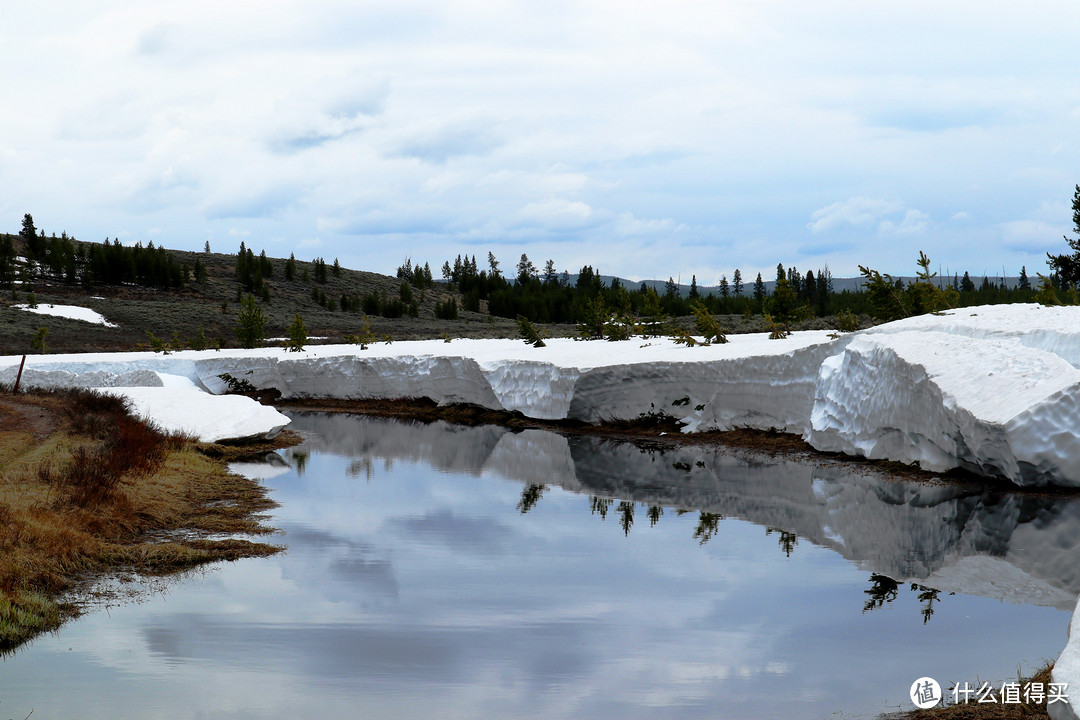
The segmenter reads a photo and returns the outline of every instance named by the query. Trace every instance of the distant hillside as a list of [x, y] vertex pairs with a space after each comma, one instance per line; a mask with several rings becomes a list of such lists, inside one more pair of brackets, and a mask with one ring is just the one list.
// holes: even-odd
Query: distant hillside
[[[134, 349], [149, 342], [148, 333], [169, 341], [176, 335], [183, 340], [193, 339], [201, 329], [207, 338], [228, 347], [237, 345], [235, 333], [241, 285], [236, 276], [237, 254], [166, 250], [168, 254], [191, 270], [197, 259], [207, 274], [201, 283], [192, 277], [181, 289], [163, 289], [131, 285], [97, 285], [89, 289], [53, 278], [35, 278], [30, 284], [18, 279], [13, 289], [3, 291], [0, 313], [0, 354], [31, 353], [30, 339], [39, 327], [47, 327], [49, 352], [72, 352]], [[401, 279], [342, 267], [337, 275], [328, 267], [326, 282], [317, 282], [314, 262], [297, 260], [295, 280], [285, 280], [286, 258], [269, 258], [273, 273], [264, 280], [271, 300], [262, 304], [268, 319], [266, 328], [268, 337], [283, 337], [295, 314], [301, 314], [310, 336], [339, 340], [360, 330], [365, 315], [360, 311], [341, 311], [342, 295], [354, 300], [375, 294], [386, 300], [401, 300]], [[423, 290], [409, 287], [410, 303], [416, 303], [417, 317], [388, 318], [372, 314], [368, 316], [375, 334], [401, 339], [441, 336], [444, 332], [456, 337], [506, 335], [514, 333], [514, 321], [459, 309], [459, 320], [435, 319], [435, 303], [455, 297], [460, 308], [460, 296], [440, 284]], [[12, 304], [25, 303], [31, 291], [38, 304], [75, 305], [92, 308], [120, 327], [114, 328], [11, 309]], [[18, 236], [9, 235], [21, 256], [24, 250]], [[322, 303], [314, 297], [316, 293], [327, 298]]]

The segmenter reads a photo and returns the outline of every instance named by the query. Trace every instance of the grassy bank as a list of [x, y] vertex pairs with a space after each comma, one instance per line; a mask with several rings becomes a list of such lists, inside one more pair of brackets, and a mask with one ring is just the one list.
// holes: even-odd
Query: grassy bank
[[208, 540], [208, 534], [266, 534], [272, 532], [260, 514], [275, 506], [259, 483], [227, 473], [223, 457], [240, 450], [203, 446], [185, 438], [167, 435], [130, 416], [121, 399], [80, 391], [0, 396], [0, 652], [10, 651], [40, 633], [54, 629], [79, 611], [74, 590], [107, 572], [129, 571], [145, 574], [169, 573], [211, 561], [272, 554], [282, 549], [272, 544], [234, 539]]

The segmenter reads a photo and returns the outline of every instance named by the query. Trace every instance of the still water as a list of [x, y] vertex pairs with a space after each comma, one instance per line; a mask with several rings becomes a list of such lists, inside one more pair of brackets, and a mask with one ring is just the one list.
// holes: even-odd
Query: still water
[[926, 674], [942, 682], [1015, 679], [1018, 663], [1026, 668], [1059, 654], [1080, 583], [1074, 547], [1080, 535], [1080, 502], [900, 483], [849, 465], [807, 463], [697, 448], [653, 449], [544, 432], [416, 424], [352, 416], [294, 413], [294, 427], [312, 434], [306, 444], [237, 469], [263, 477], [281, 506], [273, 514], [289, 552], [278, 556], [223, 564], [169, 584], [135, 601], [93, 612], [4, 660], [0, 673], [0, 716], [44, 718], [858, 718], [909, 706], [908, 688]]

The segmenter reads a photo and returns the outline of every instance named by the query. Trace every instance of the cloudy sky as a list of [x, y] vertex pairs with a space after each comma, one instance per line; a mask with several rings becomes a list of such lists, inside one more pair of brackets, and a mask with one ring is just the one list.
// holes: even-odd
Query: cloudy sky
[[407, 255], [436, 267], [458, 253], [495, 254], [508, 270], [525, 251], [538, 266], [549, 258], [572, 272], [585, 263], [633, 279], [697, 274], [700, 284], [714, 284], [721, 273], [771, 271], [777, 263], [853, 276], [859, 263], [910, 274], [919, 248], [943, 268], [982, 274], [1044, 270], [1045, 251], [1064, 252], [1074, 185], [1080, 181], [1080, 88], [1074, 60], [1080, 5], [1070, 0], [869, 3], [864, 0], [719, 0], [530, 2], [377, 0], [124, 2], [40, 0], [6, 6], [0, 29], [0, 229], [15, 233], [27, 211], [42, 229], [90, 240], [154, 241], [172, 247], [234, 252], [241, 240], [272, 255], [338, 257], [345, 266], [391, 272]]

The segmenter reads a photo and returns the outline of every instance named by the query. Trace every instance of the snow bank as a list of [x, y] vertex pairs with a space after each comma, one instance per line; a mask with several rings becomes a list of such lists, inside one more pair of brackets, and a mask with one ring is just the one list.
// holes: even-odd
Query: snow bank
[[1051, 672], [1052, 682], [1066, 684], [1069, 698], [1069, 704], [1059, 702], [1047, 706], [1048, 714], [1055, 720], [1078, 720], [1077, 710], [1073, 703], [1080, 702], [1080, 605], [1079, 603], [1073, 615], [1068, 631], [1069, 640], [1066, 646], [1057, 659]]
[[215, 442], [273, 438], [290, 422], [288, 417], [245, 396], [214, 396], [195, 388], [175, 387], [108, 388], [107, 392], [124, 397], [130, 402], [133, 412], [152, 421], [165, 431], [181, 433], [192, 436], [203, 442]]
[[1080, 486], [1080, 438], [1073, 431], [1080, 420], [1080, 371], [1055, 354], [1022, 346], [1017, 340], [981, 340], [935, 332], [906, 332], [862, 335], [853, 339], [843, 351], [822, 363], [807, 439], [816, 449], [919, 464], [926, 469], [941, 472], [958, 466], [988, 476], [1002, 477], [1021, 485], [1054, 484]]
[[227, 390], [226, 375], [259, 388], [277, 388], [285, 398], [319, 397], [368, 398], [427, 397], [441, 404], [469, 403], [500, 410], [516, 411], [540, 419], [573, 419], [593, 423], [608, 419], [630, 419], [661, 412], [683, 420], [690, 431], [746, 427], [779, 429], [801, 434], [806, 433], [820, 363], [843, 346], [847, 338], [836, 340], [824, 332], [807, 332], [776, 342], [761, 334], [732, 336], [729, 344], [687, 348], [666, 339], [609, 343], [554, 339], [545, 348], [533, 348], [515, 340], [424, 341], [374, 345], [364, 352], [353, 346], [318, 346], [301, 353], [284, 353], [278, 350], [212, 354], [195, 361], [199, 382], [214, 393]]
[[59, 305], [47, 305], [43, 304], [33, 307], [26, 304], [15, 304], [10, 308], [41, 314], [77, 320], [90, 323], [103, 325], [107, 327], [118, 327], [118, 325], [107, 321], [103, 315], [91, 309], [79, 306]]
[[888, 334], [912, 331], [939, 332], [979, 339], [1015, 339], [1024, 346], [1052, 353], [1059, 356], [1075, 367], [1080, 367], [1080, 308], [1065, 306], [1044, 306], [1036, 304], [1006, 304], [1002, 305], [980, 306], [950, 310], [937, 314], [928, 314], [884, 324], [864, 331], [865, 334]]

